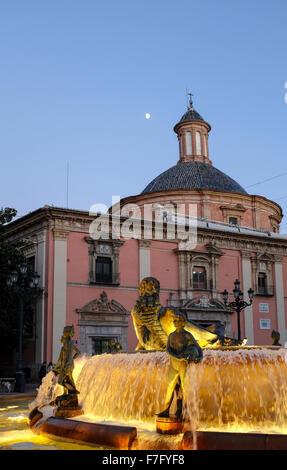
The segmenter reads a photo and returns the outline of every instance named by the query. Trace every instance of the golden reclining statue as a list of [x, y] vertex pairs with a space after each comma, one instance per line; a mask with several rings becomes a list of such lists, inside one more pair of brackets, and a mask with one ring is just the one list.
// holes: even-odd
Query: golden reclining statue
[[146, 277], [141, 282], [139, 288], [139, 298], [131, 312], [135, 330], [139, 342], [136, 348], [137, 351], [143, 350], [152, 351], [158, 350], [162, 351], [166, 349], [168, 337], [175, 329], [173, 322], [175, 314], [185, 317], [185, 330], [191, 333], [198, 343], [200, 347], [218, 348], [224, 346], [232, 346], [244, 344], [245, 340], [239, 342], [235, 339], [229, 338], [224, 336], [220, 336], [200, 326], [194, 322], [186, 320], [185, 315], [177, 309], [169, 307], [164, 307], [160, 304], [159, 299], [160, 283], [156, 278], [150, 277]]

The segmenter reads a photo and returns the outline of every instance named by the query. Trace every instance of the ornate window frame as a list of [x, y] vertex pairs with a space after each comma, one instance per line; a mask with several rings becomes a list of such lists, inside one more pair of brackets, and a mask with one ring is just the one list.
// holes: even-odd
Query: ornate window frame
[[[206, 251], [185, 250], [177, 249], [179, 266], [179, 297], [182, 299], [192, 297], [192, 292], [205, 291], [210, 292], [212, 297], [216, 297], [218, 293], [218, 267], [219, 259], [224, 253], [212, 243], [205, 245]], [[201, 267], [205, 269], [206, 277], [206, 289], [193, 287], [193, 278], [192, 274], [195, 267]]]
[[241, 204], [237, 204], [235, 205], [224, 205], [220, 206], [220, 210], [222, 211], [223, 217], [225, 223], [229, 223], [229, 219], [232, 218], [236, 218], [238, 222], [238, 225], [242, 225], [242, 221], [246, 208]]
[[121, 304], [117, 301], [113, 299], [109, 299], [105, 291], [102, 291], [98, 297], [88, 302], [87, 304], [75, 310], [78, 314], [79, 337], [80, 351], [92, 355], [93, 353], [93, 339], [109, 339], [113, 338], [122, 345], [124, 353], [128, 348], [128, 320], [130, 312]]
[[[124, 241], [116, 240], [101, 240], [103, 239], [95, 240], [90, 237], [83, 237], [88, 244], [89, 262], [89, 284], [112, 285], [120, 285], [119, 260], [119, 248], [123, 245]], [[111, 260], [112, 266], [112, 271], [111, 282], [98, 282], [96, 278], [96, 263], [98, 258], [107, 258]]]
[[[255, 295], [262, 296], [270, 296], [274, 295], [273, 272], [274, 260], [274, 256], [267, 253], [256, 253], [255, 257], [251, 258], [253, 277], [253, 281], [254, 285]], [[266, 277], [265, 276], [266, 282], [266, 292], [264, 293], [260, 292], [258, 284], [259, 273], [265, 273]]]

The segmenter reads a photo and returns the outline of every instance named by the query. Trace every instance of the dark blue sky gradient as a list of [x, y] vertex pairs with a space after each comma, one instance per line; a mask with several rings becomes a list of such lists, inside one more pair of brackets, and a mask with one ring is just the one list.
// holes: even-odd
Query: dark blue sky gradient
[[[284, 99], [287, 79], [287, 1], [248, 0], [238, 1], [208, 0], [204, 2], [180, 0], [127, 1], [69, 0], [2, 0], [0, 4], [0, 63], [1, 69], [0, 92], [0, 146], [2, 169], [0, 206], [16, 207], [20, 216], [46, 204], [66, 207], [66, 169], [69, 162], [69, 207], [86, 210], [96, 203], [111, 204], [112, 195], [126, 196], [140, 193], [153, 178], [176, 163], [178, 159], [178, 147], [173, 128], [186, 110], [186, 88], [194, 94], [194, 107], [211, 124], [210, 153], [214, 165], [239, 182], [248, 192], [265, 196], [278, 202], [287, 211], [287, 169], [286, 146], [287, 105]], [[285, 172], [282, 176], [260, 185], [254, 184]], [[151, 113], [151, 119], [145, 120], [145, 112]], [[281, 230], [287, 232], [287, 221]]]

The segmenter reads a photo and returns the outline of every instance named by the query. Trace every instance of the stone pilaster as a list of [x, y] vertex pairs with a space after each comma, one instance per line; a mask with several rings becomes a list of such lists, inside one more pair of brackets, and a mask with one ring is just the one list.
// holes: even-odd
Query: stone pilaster
[[[251, 253], [247, 251], [241, 251], [242, 263], [242, 268], [243, 286], [244, 300], [249, 301], [248, 292], [249, 288], [252, 287], [252, 278], [251, 257]], [[252, 305], [245, 308], [244, 312], [245, 337], [249, 340], [248, 341], [249, 346], [254, 344], [254, 333], [253, 314], [253, 310]]]
[[61, 348], [61, 337], [63, 329], [66, 325], [66, 300], [67, 278], [67, 243], [68, 231], [60, 230], [54, 230], [54, 280], [53, 303], [53, 346], [52, 350], [53, 358], [53, 362], [57, 362]]
[[151, 257], [150, 248], [151, 242], [147, 240], [138, 240], [139, 246], [139, 283], [143, 278], [151, 276], [150, 275], [150, 261]]
[[286, 337], [285, 311], [284, 300], [283, 274], [282, 263], [282, 257], [275, 256], [275, 261], [274, 269], [275, 275], [275, 286], [276, 298], [277, 320], [278, 330], [280, 334], [280, 341], [283, 346], [287, 338]]
[[[44, 328], [45, 324], [44, 323], [45, 305], [46, 299], [43, 294], [37, 301], [36, 314], [36, 338], [35, 361], [37, 364], [41, 364], [44, 359], [44, 337], [45, 333]], [[37, 234], [37, 245], [36, 272], [40, 275], [39, 282], [39, 288], [45, 288], [46, 282], [46, 243], [47, 231], [45, 230], [41, 233]]]

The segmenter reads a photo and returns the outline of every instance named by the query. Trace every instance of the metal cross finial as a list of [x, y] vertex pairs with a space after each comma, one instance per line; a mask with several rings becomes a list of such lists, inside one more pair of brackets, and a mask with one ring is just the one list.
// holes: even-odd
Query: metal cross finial
[[193, 103], [192, 98], [193, 94], [192, 93], [188, 93], [189, 97], [189, 103], [190, 109], [192, 107]]

